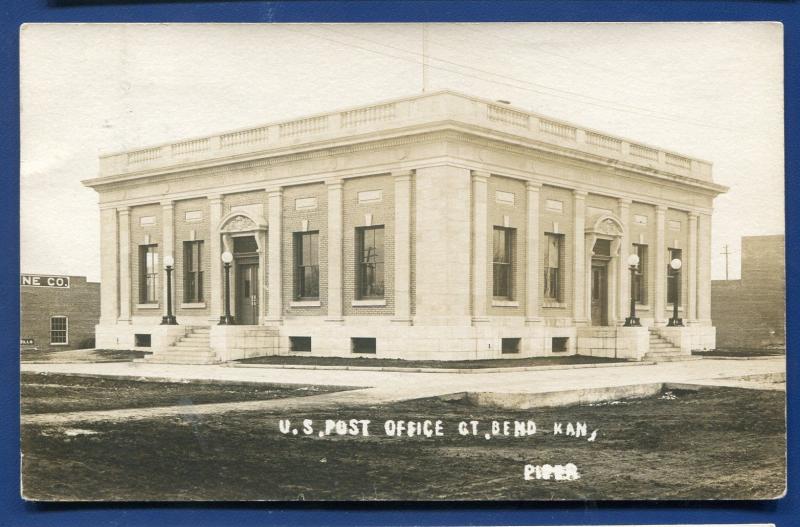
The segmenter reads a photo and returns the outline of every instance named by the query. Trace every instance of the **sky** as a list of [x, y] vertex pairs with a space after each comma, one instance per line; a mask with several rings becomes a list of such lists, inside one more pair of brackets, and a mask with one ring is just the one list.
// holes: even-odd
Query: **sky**
[[740, 236], [784, 233], [783, 69], [782, 26], [774, 23], [614, 24], [478, 24], [271, 25], [267, 24], [27, 25], [21, 29], [21, 272], [27, 273], [84, 275], [99, 281], [99, 213], [96, 193], [79, 182], [98, 176], [98, 157], [102, 154], [208, 134], [429, 91], [449, 89], [488, 99], [510, 101], [514, 106], [713, 162], [714, 179], [731, 190], [715, 200], [712, 239], [712, 278], [725, 279], [724, 246], [729, 246], [729, 278], [739, 278]]

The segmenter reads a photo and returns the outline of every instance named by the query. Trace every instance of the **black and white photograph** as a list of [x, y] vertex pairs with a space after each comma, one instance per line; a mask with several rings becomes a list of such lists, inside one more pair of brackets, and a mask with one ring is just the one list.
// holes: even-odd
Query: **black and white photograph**
[[783, 27], [775, 22], [745, 23], [97, 24], [25, 24], [20, 29], [21, 164], [20, 195], [20, 351], [21, 495], [31, 501], [358, 501], [762, 500], [786, 494], [786, 393]]

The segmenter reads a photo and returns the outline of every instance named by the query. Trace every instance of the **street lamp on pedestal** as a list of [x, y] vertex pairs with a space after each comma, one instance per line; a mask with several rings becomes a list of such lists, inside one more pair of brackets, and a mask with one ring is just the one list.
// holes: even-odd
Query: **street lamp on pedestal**
[[635, 306], [635, 293], [634, 288], [635, 276], [640, 260], [638, 254], [630, 254], [627, 261], [630, 271], [630, 316], [625, 319], [624, 327], [640, 327], [641, 325], [638, 317], [636, 317]]
[[162, 317], [161, 325], [177, 325], [177, 321], [172, 312], [172, 289], [171, 274], [173, 270], [174, 262], [174, 258], [170, 255], [164, 256], [167, 286], [167, 296], [166, 300], [167, 304], [167, 314]]
[[680, 277], [680, 270], [682, 266], [682, 261], [677, 258], [670, 261], [670, 266], [673, 271], [672, 276], [674, 289], [673, 302], [673, 316], [669, 320], [667, 325], [671, 327], [678, 327], [683, 326], [682, 319], [678, 317], [678, 308], [680, 301], [681, 286]]
[[234, 325], [235, 323], [234, 317], [230, 314], [230, 271], [231, 263], [233, 260], [233, 255], [228, 251], [224, 251], [221, 256], [221, 259], [224, 265], [224, 271], [225, 275], [224, 280], [224, 313], [220, 318], [218, 325]]

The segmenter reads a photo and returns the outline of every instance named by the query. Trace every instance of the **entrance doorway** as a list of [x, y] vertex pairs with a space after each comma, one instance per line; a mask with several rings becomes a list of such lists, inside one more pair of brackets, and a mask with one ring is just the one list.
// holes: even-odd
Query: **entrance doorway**
[[236, 275], [236, 314], [235, 318], [238, 325], [258, 325], [259, 299], [259, 266], [257, 258], [242, 258], [237, 260], [235, 273]]
[[606, 261], [592, 261], [591, 286], [591, 324], [594, 326], [608, 326], [608, 266]]

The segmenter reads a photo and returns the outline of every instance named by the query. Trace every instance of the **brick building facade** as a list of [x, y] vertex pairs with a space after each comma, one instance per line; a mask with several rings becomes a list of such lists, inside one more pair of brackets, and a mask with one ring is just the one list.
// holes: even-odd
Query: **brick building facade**
[[20, 331], [21, 348], [23, 353], [27, 351], [56, 351], [91, 348], [95, 345], [95, 328], [100, 318], [100, 283], [87, 281], [85, 276], [61, 276], [23, 275], [20, 284], [20, 304], [21, 308]]
[[[649, 334], [655, 332], [681, 350], [714, 347], [710, 310], [710, 231], [713, 198], [726, 188], [713, 182], [709, 163], [539, 116], [510, 106], [450, 92], [439, 92], [101, 157], [101, 175], [84, 183], [99, 192], [102, 228], [103, 311], [97, 330], [98, 345], [123, 348], [147, 344], [156, 358], [216, 361], [256, 355], [303, 353], [344, 356], [356, 352], [411, 359], [482, 359], [515, 352], [519, 356], [584, 353], [641, 359], [648, 352]], [[177, 326], [160, 326], [166, 292], [161, 263], [142, 269], [146, 262], [163, 262], [163, 256], [174, 256]], [[644, 327], [623, 327], [631, 295], [628, 256], [635, 251], [642, 256], [636, 275], [637, 310]], [[233, 256], [230, 303], [237, 325], [218, 325], [224, 303], [224, 273], [220, 255], [227, 250]], [[669, 280], [680, 280], [682, 328], [665, 328], [671, 313]], [[188, 302], [183, 288], [202, 279], [202, 295]], [[685, 264], [676, 279], [668, 272], [668, 261], [678, 255]], [[149, 292], [157, 281], [158, 298], [146, 298]], [[186, 267], [187, 246], [196, 251]]]
[[781, 235], [742, 237], [741, 250], [741, 280], [716, 280], [712, 282], [711, 308], [712, 316], [718, 329], [717, 346], [722, 349], [785, 349], [785, 299], [786, 289], [785, 266], [785, 237]]

